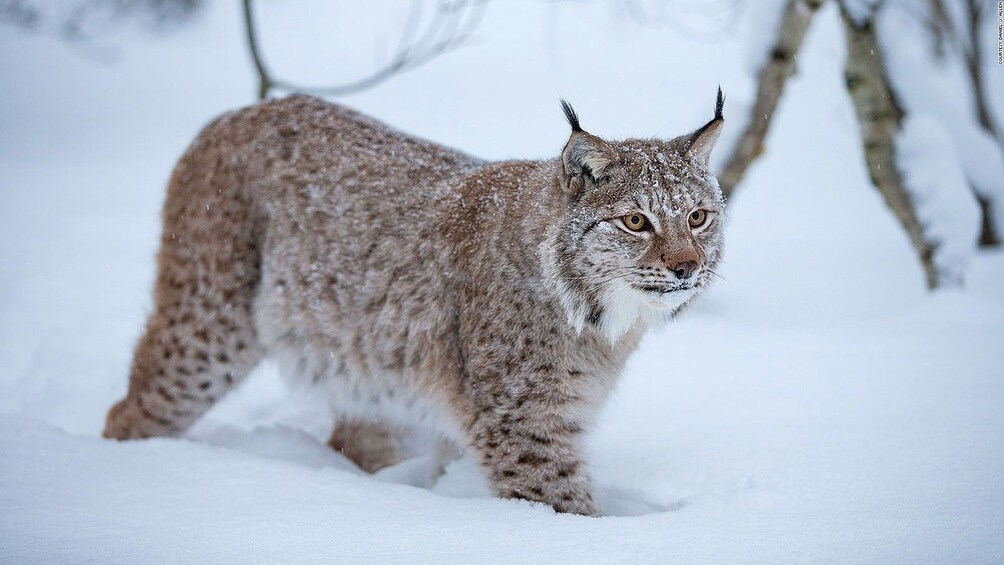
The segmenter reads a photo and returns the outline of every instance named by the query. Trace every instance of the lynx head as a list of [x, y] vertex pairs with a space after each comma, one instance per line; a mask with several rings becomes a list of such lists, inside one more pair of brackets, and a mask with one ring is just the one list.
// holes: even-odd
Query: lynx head
[[724, 99], [719, 88], [713, 120], [691, 133], [669, 140], [641, 139], [606, 141], [583, 130], [572, 107], [561, 101], [572, 132], [562, 153], [556, 180], [566, 200], [562, 219], [550, 228], [542, 250], [545, 266], [573, 325], [580, 330], [587, 324], [597, 325], [614, 341], [639, 321], [670, 317], [711, 282], [721, 252], [724, 200], [716, 179], [708, 169], [709, 156], [724, 123], [722, 111]]

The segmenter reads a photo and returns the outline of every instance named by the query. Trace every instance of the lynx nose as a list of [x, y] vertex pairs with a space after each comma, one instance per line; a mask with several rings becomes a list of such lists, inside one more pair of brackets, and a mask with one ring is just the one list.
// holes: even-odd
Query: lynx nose
[[699, 265], [699, 257], [695, 251], [691, 250], [661, 256], [666, 267], [675, 274], [677, 278], [681, 280], [689, 278], [697, 269]]
[[697, 263], [694, 261], [685, 261], [687, 262], [680, 263], [670, 268], [678, 279], [686, 279], [690, 277], [693, 272], [697, 269]]

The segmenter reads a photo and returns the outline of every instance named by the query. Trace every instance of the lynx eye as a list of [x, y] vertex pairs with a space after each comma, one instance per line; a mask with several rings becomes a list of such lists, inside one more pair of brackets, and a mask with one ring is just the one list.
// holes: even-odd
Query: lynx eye
[[690, 213], [688, 217], [688, 221], [691, 228], [698, 228], [705, 224], [707, 220], [707, 214], [705, 210], [698, 209]]
[[649, 227], [649, 223], [646, 217], [639, 213], [632, 213], [624, 216], [621, 219], [625, 226], [632, 231], [641, 231]]

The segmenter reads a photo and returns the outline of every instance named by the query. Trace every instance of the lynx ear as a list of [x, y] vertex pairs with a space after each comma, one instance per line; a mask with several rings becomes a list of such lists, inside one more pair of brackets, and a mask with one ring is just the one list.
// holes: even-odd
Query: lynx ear
[[691, 135], [685, 153], [685, 157], [696, 160], [702, 167], [707, 167], [711, 152], [721, 132], [724, 122], [723, 114], [724, 96], [719, 85], [714, 118]]
[[574, 109], [566, 101], [561, 100], [562, 107], [569, 124], [572, 129], [572, 133], [562, 152], [563, 171], [567, 181], [579, 177], [585, 177], [594, 180], [602, 175], [603, 170], [615, 160], [616, 154], [606, 142], [582, 129]]

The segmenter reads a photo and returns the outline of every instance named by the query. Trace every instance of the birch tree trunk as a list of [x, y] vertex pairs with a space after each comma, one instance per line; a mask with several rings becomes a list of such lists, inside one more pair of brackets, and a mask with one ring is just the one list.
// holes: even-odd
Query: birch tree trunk
[[747, 169], [764, 150], [764, 140], [787, 81], [796, 71], [796, 57], [813, 16], [825, 0], [788, 0], [783, 11], [775, 42], [760, 71], [757, 95], [747, 126], [736, 145], [725, 167], [718, 175], [719, 182], [726, 196], [730, 196], [743, 177]]
[[903, 113], [895, 99], [883, 66], [882, 54], [874, 24], [875, 9], [864, 22], [855, 22], [842, 0], [840, 10], [847, 40], [847, 59], [845, 69], [846, 86], [855, 108], [862, 139], [867, 166], [872, 181], [905, 230], [921, 262], [929, 288], [936, 288], [942, 283], [934, 261], [936, 244], [926, 237], [915, 207], [896, 162], [895, 137], [902, 127]]
[[[995, 139], [1000, 149], [1004, 153], [1004, 138], [991, 117], [986, 92], [983, 73], [982, 30], [982, 19], [991, 9], [990, 4], [981, 4], [982, 0], [965, 0], [964, 7], [963, 21], [955, 22], [949, 12], [944, 0], [928, 0], [929, 25], [932, 41], [932, 51], [937, 59], [945, 58], [947, 50], [957, 51], [963, 59], [970, 82], [975, 107], [977, 123]], [[981, 229], [978, 243], [982, 247], [995, 247], [1001, 244], [1000, 227], [994, 224], [994, 207], [1000, 205], [986, 193], [988, 187], [980, 187], [970, 181], [976, 199], [981, 209]]]

